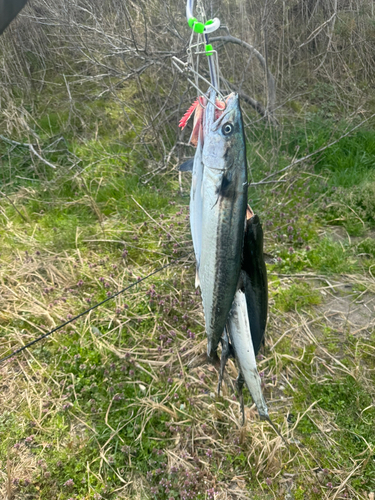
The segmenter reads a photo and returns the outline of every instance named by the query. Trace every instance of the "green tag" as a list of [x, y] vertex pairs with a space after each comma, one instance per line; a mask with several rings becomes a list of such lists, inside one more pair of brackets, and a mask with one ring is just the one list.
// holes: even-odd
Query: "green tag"
[[193, 17], [189, 19], [188, 22], [189, 27], [192, 29], [195, 22], [197, 22], [197, 19]]
[[196, 21], [193, 26], [193, 30], [197, 33], [203, 33], [204, 31], [204, 24]]

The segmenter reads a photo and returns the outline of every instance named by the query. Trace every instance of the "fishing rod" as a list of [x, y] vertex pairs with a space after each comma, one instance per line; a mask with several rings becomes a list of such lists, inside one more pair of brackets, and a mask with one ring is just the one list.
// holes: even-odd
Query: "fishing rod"
[[153, 271], [144, 277], [139, 279], [135, 282], [131, 284], [107, 298], [63, 323], [58, 326], [50, 331], [44, 334], [25, 345], [3, 358], [0, 359], [0, 364], [11, 358], [16, 355], [47, 337], [71, 323], [81, 317], [87, 314], [91, 311], [97, 308], [107, 302], [135, 286], [176, 263], [192, 254], [193, 252], [188, 253], [175, 259], [161, 267]]

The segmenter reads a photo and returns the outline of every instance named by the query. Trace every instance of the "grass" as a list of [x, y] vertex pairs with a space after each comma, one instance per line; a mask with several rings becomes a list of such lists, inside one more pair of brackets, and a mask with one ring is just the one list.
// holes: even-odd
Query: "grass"
[[[263, 220], [270, 285], [270, 316], [265, 349], [258, 362], [272, 418], [290, 444], [288, 448], [267, 423], [260, 421], [246, 393], [246, 426], [239, 427], [239, 404], [231, 381], [237, 372], [231, 360], [221, 398], [216, 397], [217, 370], [198, 363], [206, 345], [200, 297], [194, 288], [194, 267], [188, 217], [189, 176], [183, 179], [181, 195], [176, 171], [164, 171], [145, 184], [151, 170], [131, 141], [115, 105], [108, 99], [77, 105], [74, 121], [56, 95], [59, 106], [48, 116], [42, 99], [30, 105], [43, 157], [57, 167], [54, 171], [24, 148], [1, 142], [3, 195], [0, 201], [1, 238], [0, 271], [1, 289], [0, 335], [3, 354], [27, 342], [177, 257], [181, 260], [1, 366], [0, 463], [0, 492], [10, 498], [77, 500], [135, 498], [180, 499], [249, 495], [253, 498], [283, 498], [291, 492], [295, 499], [364, 498], [375, 489], [373, 388], [375, 336], [372, 316], [357, 324], [351, 311], [364, 296], [372, 308], [375, 284], [371, 270], [374, 263], [373, 236], [373, 132], [364, 127], [312, 162], [287, 172], [284, 183], [250, 188], [251, 205]], [[264, 157], [271, 172], [289, 164], [297, 149], [297, 158], [325, 144], [344, 130], [345, 122], [336, 123], [332, 134], [332, 118], [311, 114], [272, 132], [260, 124], [250, 139], [249, 161], [255, 181], [264, 178]], [[335, 240], [331, 226], [343, 225], [350, 235]], [[349, 283], [355, 294], [344, 292]], [[23, 134], [14, 140], [29, 141]], [[97, 129], [93, 116], [103, 124]]]
[[296, 309], [300, 310], [311, 305], [316, 305], [321, 303], [321, 295], [316, 290], [311, 288], [307, 282], [303, 282], [301, 283], [293, 283], [289, 286], [285, 288], [279, 287], [275, 295], [275, 307], [284, 312]]

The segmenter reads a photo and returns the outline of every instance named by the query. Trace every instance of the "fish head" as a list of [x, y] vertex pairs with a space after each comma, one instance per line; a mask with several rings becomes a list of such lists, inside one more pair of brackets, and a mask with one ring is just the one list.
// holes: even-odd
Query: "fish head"
[[238, 94], [232, 93], [227, 97], [225, 109], [220, 113], [218, 118], [212, 114], [216, 119], [212, 120], [210, 124], [206, 122], [203, 152], [203, 164], [209, 169], [226, 171], [235, 163], [239, 160], [246, 161], [244, 130]]
[[[199, 138], [202, 146], [203, 144], [205, 135], [207, 134], [215, 120], [217, 120], [222, 113], [226, 106], [224, 101], [220, 100], [216, 97], [216, 92], [214, 89], [210, 88], [206, 96], [199, 96], [197, 100], [190, 106], [179, 122], [179, 127], [183, 130], [186, 126], [192, 116], [194, 117], [193, 123], [193, 127], [189, 141], [189, 144], [195, 147], [198, 147], [198, 140]], [[212, 105], [214, 101], [216, 105]]]

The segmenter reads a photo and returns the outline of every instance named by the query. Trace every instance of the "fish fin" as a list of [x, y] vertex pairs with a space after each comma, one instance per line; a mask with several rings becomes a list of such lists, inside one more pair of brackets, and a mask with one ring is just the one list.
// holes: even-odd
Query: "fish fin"
[[266, 417], [261, 417], [261, 419], [266, 420], [271, 426], [277, 434], [283, 441], [286, 446], [289, 446], [289, 444], [282, 434], [280, 432], [278, 428], [270, 418], [269, 416], [264, 416]]
[[179, 166], [179, 171], [182, 172], [192, 172], [193, 170], [194, 161], [194, 157], [192, 157], [187, 160]]
[[230, 174], [223, 173], [225, 174], [222, 177], [220, 188], [217, 189], [216, 194], [220, 197], [229, 197], [233, 195], [233, 190], [229, 190], [232, 185], [232, 179]]
[[195, 284], [195, 288], [197, 288], [201, 286], [201, 285], [199, 277], [198, 268], [196, 269]]
[[[231, 176], [226, 174], [223, 174], [221, 182], [220, 187], [217, 188], [215, 193], [217, 196], [216, 202], [215, 203], [212, 207], [212, 209], [216, 206], [220, 199], [221, 198], [228, 198], [234, 195]], [[246, 219], [245, 221], [245, 232], [246, 230]]]
[[221, 340], [222, 348], [220, 363], [219, 379], [217, 389], [218, 396], [220, 396], [220, 392], [222, 383], [224, 376], [225, 367], [227, 362], [230, 357], [234, 357], [234, 351], [232, 346], [229, 342], [229, 338], [225, 327], [223, 336]]
[[240, 370], [237, 378], [236, 381], [236, 386], [239, 397], [240, 406], [241, 410], [242, 420], [241, 426], [244, 426], [245, 422], [244, 397], [243, 399], [243, 386], [245, 382], [243, 375], [241, 371]]
[[247, 205], [246, 214], [246, 220], [247, 220], [251, 219], [254, 215], [254, 213], [251, 208], [250, 205]]

